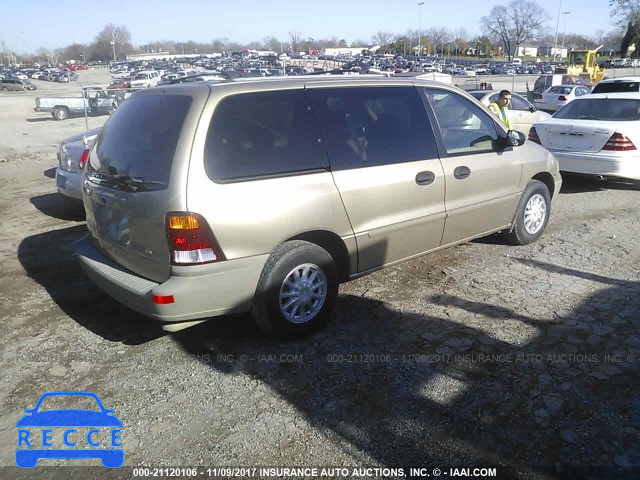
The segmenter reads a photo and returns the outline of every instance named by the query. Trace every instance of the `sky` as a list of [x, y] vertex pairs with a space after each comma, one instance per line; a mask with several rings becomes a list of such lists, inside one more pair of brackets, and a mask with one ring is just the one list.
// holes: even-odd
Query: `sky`
[[[103, 0], [99, 2], [63, 0], [20, 0], [5, 2], [0, 17], [0, 42], [4, 41], [7, 48], [19, 54], [34, 53], [38, 48], [55, 49], [75, 43], [87, 44], [92, 42], [99, 31], [109, 23], [126, 26], [130, 31], [133, 45], [140, 45], [159, 40], [209, 42], [215, 38], [226, 38], [243, 44], [272, 35], [285, 43], [289, 40], [288, 31], [298, 31], [302, 38], [345, 38], [349, 43], [357, 39], [369, 41], [376, 32], [405, 33], [408, 29], [424, 31], [431, 27], [454, 29], [464, 28], [470, 36], [480, 33], [479, 20], [496, 5], [506, 5], [509, 1], [485, 0], [424, 0], [424, 5], [419, 6], [418, 1], [396, 0], [297, 0], [235, 0], [231, 1], [205, 0]], [[538, 0], [537, 2], [549, 15], [547, 22], [550, 33], [555, 33], [559, 10], [572, 12], [561, 16], [558, 28], [560, 32], [594, 35], [597, 30], [612, 31], [616, 23], [610, 19], [609, 0]]]

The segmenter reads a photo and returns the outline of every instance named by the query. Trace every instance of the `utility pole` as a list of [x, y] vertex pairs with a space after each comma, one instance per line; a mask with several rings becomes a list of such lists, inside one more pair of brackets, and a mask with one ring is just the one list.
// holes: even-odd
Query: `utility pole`
[[112, 31], [112, 39], [110, 43], [111, 43], [113, 54], [113, 58], [114, 64], [117, 60], [116, 61], [115, 40], [115, 33], [116, 32]]
[[424, 4], [424, 2], [419, 2], [417, 4], [419, 8], [418, 29], [418, 55], [420, 58], [422, 50], [421, 43], [421, 23], [422, 7]]
[[558, 43], [558, 36], [559, 24], [562, 6], [562, 0], [559, 0], [559, 5], [558, 9], [557, 22], [555, 36], [554, 44], [553, 59], [554, 63], [556, 60], [557, 49]]
[[564, 23], [562, 39], [562, 44], [560, 54], [561, 59], [563, 56], [564, 47], [566, 30], [566, 25], [567, 19], [566, 15], [568, 15], [572, 13], [569, 11], [565, 11], [560, 14], [565, 17], [564, 18]]

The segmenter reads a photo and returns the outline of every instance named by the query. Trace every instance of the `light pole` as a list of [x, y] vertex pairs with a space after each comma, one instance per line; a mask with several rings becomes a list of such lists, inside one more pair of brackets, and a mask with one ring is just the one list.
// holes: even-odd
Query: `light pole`
[[562, 0], [559, 0], [559, 4], [556, 29], [555, 36], [554, 44], [553, 61], [557, 60], [556, 59], [557, 50], [558, 38], [558, 33], [560, 17], [562, 4]]
[[424, 2], [418, 2], [417, 4], [419, 8], [418, 25], [418, 55], [420, 58], [422, 49], [421, 46], [421, 23], [422, 7], [424, 4]]
[[111, 43], [113, 54], [114, 63], [116, 62], [116, 58], [115, 43], [115, 34], [116, 33], [112, 32], [112, 39], [110, 43]]
[[[564, 22], [562, 40], [560, 55], [561, 59], [562, 58], [564, 47], [566, 28], [567, 16], [564, 17]], [[560, 13], [562, 16], [571, 14], [571, 11], [565, 11]]]

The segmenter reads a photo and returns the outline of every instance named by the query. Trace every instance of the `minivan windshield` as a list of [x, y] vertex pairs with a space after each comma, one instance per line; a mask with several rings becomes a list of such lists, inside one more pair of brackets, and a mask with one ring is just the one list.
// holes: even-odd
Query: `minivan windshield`
[[166, 188], [168, 184], [173, 158], [177, 144], [191, 101], [191, 97], [180, 95], [159, 95], [133, 96], [121, 105], [102, 129], [97, 139], [95, 148], [90, 157], [88, 172], [89, 177], [113, 187], [123, 189], [135, 186], [135, 191]]

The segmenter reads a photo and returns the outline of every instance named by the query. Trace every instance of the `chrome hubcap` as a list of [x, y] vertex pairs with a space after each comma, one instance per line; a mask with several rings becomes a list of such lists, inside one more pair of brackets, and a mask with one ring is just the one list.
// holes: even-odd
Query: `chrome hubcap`
[[282, 313], [288, 321], [299, 324], [307, 322], [314, 318], [322, 308], [327, 296], [327, 281], [325, 276], [321, 269], [315, 264], [306, 263], [298, 266], [291, 270], [287, 275], [281, 286], [279, 294], [279, 305]]
[[532, 235], [537, 233], [542, 227], [546, 218], [546, 200], [541, 194], [535, 194], [527, 202], [524, 213], [524, 227], [528, 234]]

